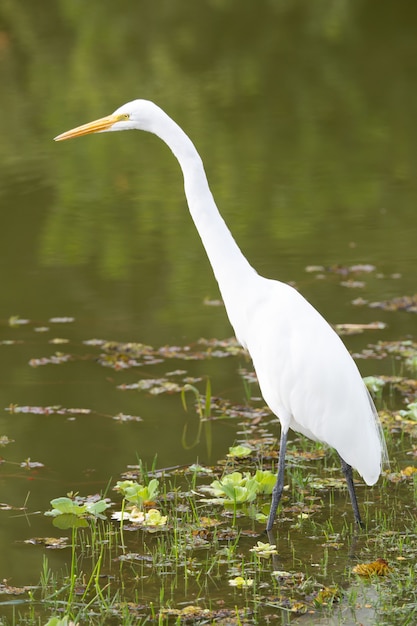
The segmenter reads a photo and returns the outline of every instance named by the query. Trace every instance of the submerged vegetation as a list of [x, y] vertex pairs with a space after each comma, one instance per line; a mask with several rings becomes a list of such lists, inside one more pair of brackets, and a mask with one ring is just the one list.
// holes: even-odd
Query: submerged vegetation
[[[275, 478], [277, 441], [268, 428], [275, 425], [273, 416], [253, 392], [255, 380], [253, 371], [240, 369], [245, 398], [242, 404], [212, 394], [211, 381], [178, 368], [158, 377], [144, 376], [135, 382], [115, 384], [118, 390], [157, 396], [176, 393], [185, 415], [199, 424], [196, 439], [188, 447], [203, 438], [209, 444], [216, 421], [232, 420], [239, 426], [235, 444], [215, 465], [194, 464], [170, 468], [146, 467], [144, 463], [132, 465], [102, 493], [78, 494], [55, 494], [45, 518], [45, 536], [26, 538], [25, 549], [39, 551], [39, 583], [15, 587], [5, 579], [0, 587], [0, 598], [16, 598], [16, 602], [2, 601], [5, 617], [0, 618], [0, 624], [67, 626], [78, 624], [241, 624], [284, 623], [300, 615], [313, 620], [324, 613], [353, 624], [357, 615], [382, 625], [413, 623], [417, 615], [417, 524], [416, 520], [417, 484], [417, 384], [415, 378], [416, 343], [408, 342], [381, 342], [367, 347], [357, 358], [392, 359], [398, 375], [369, 377], [365, 381], [377, 400], [393, 463], [374, 488], [359, 491], [367, 529], [356, 531], [335, 453], [303, 438], [294, 438], [288, 447], [287, 483], [274, 531], [267, 536], [264, 529]], [[243, 355], [235, 341], [204, 340], [193, 346], [155, 348], [135, 343], [119, 343], [94, 339], [86, 341], [81, 349], [30, 359], [31, 368], [65, 366], [75, 360], [87, 360], [118, 372], [172, 361], [199, 361]], [[10, 415], [27, 414], [37, 415], [92, 416], [92, 409], [57, 406], [27, 406], [11, 404], [7, 409]], [[43, 464], [27, 459], [21, 464], [25, 471], [36, 472]], [[143, 418], [120, 414], [111, 416], [122, 424]], [[61, 567], [52, 566], [52, 552], [64, 554]], [[22, 508], [26, 515], [31, 513], [28, 503]], [[12, 318], [13, 327], [19, 327], [18, 318]], [[72, 344], [61, 340], [61, 348]], [[4, 434], [3, 445], [10, 443]]]

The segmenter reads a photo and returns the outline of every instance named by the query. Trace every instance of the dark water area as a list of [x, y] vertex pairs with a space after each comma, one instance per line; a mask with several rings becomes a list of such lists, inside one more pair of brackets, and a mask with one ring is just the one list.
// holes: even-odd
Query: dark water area
[[[177, 121], [192, 138], [203, 159], [212, 191], [222, 214], [245, 255], [261, 274], [293, 283], [332, 324], [384, 322], [387, 328], [345, 338], [353, 353], [378, 340], [416, 338], [416, 314], [353, 305], [355, 298], [378, 301], [416, 293], [417, 176], [417, 40], [415, 34], [417, 6], [414, 2], [294, 2], [122, 2], [83, 3], [72, 0], [44, 0], [42, 4], [4, 0], [0, 5], [0, 358], [0, 434], [14, 441], [1, 450], [0, 501], [30, 512], [0, 511], [0, 579], [11, 579], [15, 585], [37, 582], [42, 558], [19, 543], [29, 536], [48, 534], [49, 522], [34, 512], [47, 510], [50, 500], [71, 490], [86, 494], [103, 490], [137, 459], [163, 467], [221, 459], [236, 438], [237, 424], [214, 423], [210, 455], [205, 442], [188, 451], [180, 445], [184, 423], [190, 420], [177, 394], [153, 397], [145, 393], [123, 392], [116, 387], [185, 367], [189, 376], [210, 377], [213, 394], [244, 403], [245, 389], [238, 368], [250, 366], [242, 357], [195, 362], [166, 362], [137, 370], [114, 371], [97, 365], [98, 349], [83, 342], [95, 339], [141, 343], [153, 346], [196, 344], [200, 337], [225, 339], [233, 335], [223, 307], [206, 304], [219, 298], [217, 285], [186, 206], [179, 166], [168, 149], [155, 137], [141, 133], [112, 133], [56, 144], [52, 137], [70, 128], [112, 112], [124, 102], [137, 98], [153, 99]], [[349, 277], [364, 284], [345, 287], [346, 277], [336, 272], [307, 272], [308, 266], [350, 266], [358, 264], [375, 265], [375, 271]], [[12, 414], [10, 405], [91, 409], [90, 415]], [[388, 361], [360, 360], [362, 375], [391, 373], [395, 366]], [[32, 367], [29, 361], [66, 352], [76, 357], [66, 364]], [[142, 417], [142, 421], [121, 424], [111, 418], [121, 413]], [[46, 466], [36, 471], [21, 469], [20, 464], [29, 458]], [[14, 316], [30, 321], [26, 324], [9, 324]], [[52, 318], [74, 318], [51, 323]]]

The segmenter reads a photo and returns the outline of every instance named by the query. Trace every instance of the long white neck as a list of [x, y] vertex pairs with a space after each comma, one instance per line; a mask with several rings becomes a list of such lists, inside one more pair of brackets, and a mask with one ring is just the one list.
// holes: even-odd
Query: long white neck
[[245, 288], [257, 274], [240, 250], [218, 210], [210, 190], [202, 161], [193, 143], [180, 127], [165, 113], [159, 108], [160, 113], [154, 120], [149, 130], [155, 134], [167, 144], [177, 159], [183, 172], [185, 193], [190, 213], [202, 241], [220, 289], [230, 320], [239, 336], [239, 330], [236, 326], [240, 317], [239, 313], [235, 314], [236, 306], [243, 305], [242, 301], [236, 302], [235, 294], [241, 298]]

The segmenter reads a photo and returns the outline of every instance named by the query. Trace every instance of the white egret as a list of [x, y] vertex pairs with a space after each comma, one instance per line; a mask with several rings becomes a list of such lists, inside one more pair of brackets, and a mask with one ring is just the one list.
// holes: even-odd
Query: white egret
[[193, 143], [178, 125], [158, 106], [147, 100], [135, 100], [120, 107], [112, 114], [59, 135], [55, 139], [59, 141], [92, 133], [136, 129], [154, 133], [167, 144], [177, 159], [182, 170], [188, 207], [207, 254], [220, 289], [229, 319], [238, 340], [250, 353], [264, 399], [281, 423], [281, 431], [277, 478], [266, 530], [271, 530], [284, 485], [285, 452], [289, 428], [313, 440], [323, 442], [338, 451], [346, 480], [356, 522], [362, 524], [353, 482], [352, 468], [356, 469], [368, 485], [376, 484], [383, 464], [388, 461], [384, 437], [378, 415], [357, 367], [340, 338], [313, 306], [291, 286], [259, 275], [243, 255], [219, 213], [209, 187], [202, 161]]

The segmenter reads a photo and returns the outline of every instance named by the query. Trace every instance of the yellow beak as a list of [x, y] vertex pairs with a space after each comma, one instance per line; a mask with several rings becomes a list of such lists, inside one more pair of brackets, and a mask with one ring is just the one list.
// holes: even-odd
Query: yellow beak
[[61, 134], [54, 138], [55, 141], [60, 141], [85, 135], [98, 132], [107, 130], [116, 122], [120, 121], [120, 117], [116, 115], [110, 115], [99, 119], [77, 127]]

